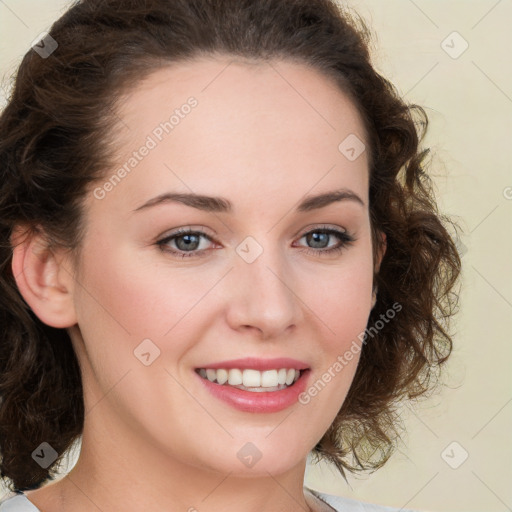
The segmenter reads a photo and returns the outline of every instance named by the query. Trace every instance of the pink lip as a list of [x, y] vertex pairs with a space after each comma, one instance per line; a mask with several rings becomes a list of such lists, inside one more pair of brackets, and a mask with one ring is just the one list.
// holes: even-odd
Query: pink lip
[[196, 368], [213, 369], [231, 369], [235, 368], [242, 369], [255, 369], [261, 371], [285, 368], [289, 369], [291, 368], [300, 370], [304, 370], [310, 368], [307, 364], [301, 361], [295, 359], [289, 358], [262, 359], [254, 357], [247, 357], [233, 360], [210, 363], [205, 363], [205, 366], [199, 366]]
[[[215, 383], [203, 378], [196, 372], [197, 376], [212, 395], [240, 411], [258, 413], [269, 413], [278, 412], [287, 408], [298, 402], [300, 394], [304, 392], [307, 386], [309, 380], [310, 370], [301, 371], [300, 378], [290, 386], [282, 390], [270, 392], [252, 392], [239, 389], [226, 385], [222, 385]], [[218, 368], [227, 368], [221, 364]], [[273, 364], [277, 361], [286, 361], [284, 360], [274, 360]], [[287, 368], [294, 367], [293, 364]], [[286, 364], [280, 367], [287, 367]], [[234, 368], [241, 368], [235, 365]], [[287, 360], [288, 363], [293, 360]]]

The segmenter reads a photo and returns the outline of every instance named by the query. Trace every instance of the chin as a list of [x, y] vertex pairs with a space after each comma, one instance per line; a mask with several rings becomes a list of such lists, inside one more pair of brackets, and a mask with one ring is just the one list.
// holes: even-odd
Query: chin
[[[224, 474], [230, 473], [234, 476], [243, 478], [258, 477], [268, 477], [269, 473], [274, 476], [285, 473], [301, 465], [305, 466], [308, 453], [307, 447], [287, 444], [282, 442], [274, 443], [262, 437], [261, 441], [252, 436], [253, 441], [241, 441], [237, 438], [228, 440], [221, 446], [217, 445], [220, 453], [212, 449], [208, 460], [204, 460], [204, 451], [201, 455], [201, 461], [198, 456], [196, 465], [202, 469], [207, 469]], [[243, 439], [252, 439], [249, 435]]]

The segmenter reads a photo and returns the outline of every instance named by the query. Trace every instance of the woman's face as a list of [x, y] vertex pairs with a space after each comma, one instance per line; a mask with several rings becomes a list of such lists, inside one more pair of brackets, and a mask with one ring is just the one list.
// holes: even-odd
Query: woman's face
[[[79, 329], [70, 329], [83, 372], [86, 414], [85, 435], [109, 431], [112, 449], [124, 446], [127, 460], [135, 439], [138, 453], [145, 450], [184, 464], [248, 476], [275, 475], [299, 466], [333, 421], [346, 396], [358, 363], [360, 342], [371, 309], [373, 264], [368, 204], [368, 164], [363, 126], [355, 107], [329, 79], [302, 64], [278, 61], [258, 64], [205, 58], [159, 70], [130, 92], [118, 111], [121, 129], [114, 137], [119, 150], [117, 164], [86, 198], [86, 232], [73, 300]], [[303, 369], [298, 380], [284, 391], [245, 391], [204, 379], [199, 372], [202, 367], [210, 377], [255, 385], [262, 378], [265, 385], [275, 385], [285, 369]], [[338, 198], [310, 199], [342, 191]], [[178, 229], [194, 233], [173, 237]], [[173, 201], [170, 194], [183, 195]]]

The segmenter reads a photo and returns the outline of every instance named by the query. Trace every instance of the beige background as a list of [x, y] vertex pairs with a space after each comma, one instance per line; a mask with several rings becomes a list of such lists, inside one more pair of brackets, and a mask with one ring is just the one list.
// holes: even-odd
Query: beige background
[[[442, 211], [457, 217], [465, 232], [461, 240], [465, 248], [461, 304], [446, 388], [412, 411], [408, 407], [403, 411], [408, 433], [393, 459], [382, 469], [368, 477], [349, 478], [350, 488], [332, 468], [323, 464], [308, 467], [306, 484], [321, 491], [353, 497], [365, 501], [426, 511], [500, 512], [512, 509], [512, 449], [511, 444], [512, 408], [511, 364], [512, 284], [510, 268], [512, 239], [512, 175], [511, 171], [512, 97], [512, 69], [510, 65], [512, 4], [509, 0], [351, 0], [349, 4], [358, 10], [377, 35], [374, 57], [377, 68], [393, 81], [407, 100], [426, 106], [431, 122], [427, 143], [437, 153], [432, 166]], [[1, 105], [9, 89], [9, 78], [34, 39], [56, 19], [70, 2], [63, 0], [0, 0], [0, 71], [3, 77]], [[469, 457], [456, 469], [449, 467], [459, 464], [466, 451]], [[459, 57], [466, 41], [469, 46]]]

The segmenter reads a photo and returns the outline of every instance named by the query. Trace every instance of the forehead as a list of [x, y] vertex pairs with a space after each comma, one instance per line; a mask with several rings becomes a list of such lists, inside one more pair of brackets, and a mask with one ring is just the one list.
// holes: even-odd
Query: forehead
[[226, 184], [242, 193], [253, 192], [258, 188], [273, 192], [290, 188], [290, 180], [298, 191], [305, 193], [321, 178], [326, 186], [343, 184], [358, 187], [360, 193], [367, 188], [367, 160], [365, 152], [353, 162], [340, 151], [340, 146], [347, 138], [356, 137], [362, 145], [365, 138], [363, 122], [355, 106], [333, 79], [302, 63], [278, 60], [265, 62], [244, 61], [226, 56], [174, 63], [152, 73], [128, 92], [118, 104], [117, 113], [121, 128], [115, 142], [118, 152], [116, 158], [117, 168], [127, 163], [139, 147], [152, 146], [130, 171], [130, 176], [123, 185], [125, 200], [134, 206], [140, 196], [160, 192], [168, 185], [190, 192], [220, 193]]
[[[193, 60], [173, 63], [154, 71], [125, 94], [118, 104], [117, 113], [132, 128], [149, 130], [154, 124], [166, 119], [192, 96], [199, 100], [203, 121], [214, 115], [217, 130], [228, 127], [233, 128], [236, 120], [246, 125], [251, 120], [253, 125], [263, 118], [268, 124], [259, 126], [261, 135], [272, 135], [273, 122], [278, 122], [298, 135], [302, 132], [310, 136], [313, 132], [337, 131], [348, 127], [358, 131], [364, 138], [364, 127], [357, 109], [333, 78], [302, 62], [286, 60], [257, 61], [225, 56], [197, 58]], [[297, 126], [292, 122], [300, 116], [304, 122]]]

